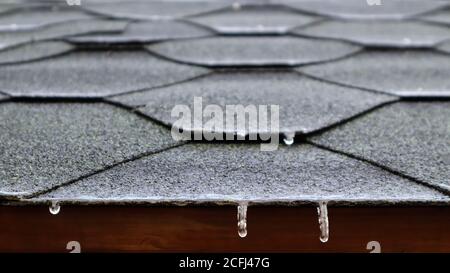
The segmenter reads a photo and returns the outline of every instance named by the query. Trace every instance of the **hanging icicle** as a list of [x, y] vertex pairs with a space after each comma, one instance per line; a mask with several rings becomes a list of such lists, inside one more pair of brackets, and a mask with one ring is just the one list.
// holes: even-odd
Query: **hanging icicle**
[[50, 213], [53, 215], [57, 215], [59, 213], [61, 208], [58, 202], [56, 201], [52, 201], [52, 203], [49, 208]]
[[321, 235], [320, 233], [320, 241], [324, 243], [328, 242], [329, 236], [329, 223], [327, 207], [327, 202], [323, 201], [320, 201], [317, 209], [318, 213], [318, 218]]
[[284, 136], [283, 140], [285, 144], [289, 146], [293, 144], [294, 142], [295, 133], [291, 133], [293, 132], [289, 133], [284, 133]]
[[243, 238], [247, 236], [247, 203], [241, 203], [243, 204], [239, 204], [237, 208], [237, 215], [238, 225], [237, 223], [238, 229], [238, 233], [241, 238]]

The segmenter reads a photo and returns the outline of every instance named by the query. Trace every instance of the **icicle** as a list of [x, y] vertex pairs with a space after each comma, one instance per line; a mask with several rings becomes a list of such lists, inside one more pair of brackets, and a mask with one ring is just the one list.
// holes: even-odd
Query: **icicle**
[[319, 202], [319, 207], [317, 208], [319, 219], [319, 225], [321, 234], [320, 237], [320, 241], [324, 243], [328, 242], [329, 236], [329, 224], [327, 206], [327, 202], [323, 201]]
[[57, 201], [52, 201], [52, 203], [50, 207], [49, 208], [50, 213], [53, 215], [57, 215], [60, 211], [61, 208]]
[[243, 204], [239, 204], [237, 210], [237, 215], [238, 225], [237, 223], [238, 229], [238, 233], [241, 238], [243, 238], [247, 236], [247, 203], [241, 203]]
[[288, 145], [288, 146], [293, 144], [294, 142], [295, 133], [284, 133], [284, 138], [283, 140], [286, 145]]

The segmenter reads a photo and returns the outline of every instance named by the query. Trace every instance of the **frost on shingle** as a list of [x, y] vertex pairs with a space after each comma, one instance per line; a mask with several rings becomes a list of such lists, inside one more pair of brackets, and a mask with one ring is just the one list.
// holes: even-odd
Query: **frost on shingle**
[[[139, 108], [140, 111], [168, 125], [172, 125], [180, 117], [171, 115], [172, 109], [177, 105], [186, 105], [193, 111], [195, 97], [201, 97], [203, 105], [219, 105], [224, 112], [227, 105], [241, 105], [245, 106], [276, 105], [280, 106], [280, 133], [288, 133], [292, 132], [307, 133], [326, 127], [381, 104], [394, 100], [395, 98], [354, 89], [332, 85], [300, 76], [296, 73], [270, 72], [242, 72], [240, 73], [220, 73], [185, 83], [170, 86], [154, 90], [116, 97], [111, 99], [128, 105], [135, 106], [145, 104], [145, 107]], [[241, 134], [236, 127], [230, 130], [224, 124], [214, 129], [218, 132]], [[193, 126], [197, 123], [186, 122], [181, 126], [186, 131], [196, 131], [200, 129]], [[251, 126], [251, 122], [247, 133], [254, 135], [266, 132], [257, 127]], [[211, 116], [205, 115], [203, 121], [196, 119], [205, 127]], [[203, 130], [208, 131], [208, 128], [202, 127]]]
[[41, 42], [26, 44], [22, 46], [15, 47], [1, 51], [0, 52], [0, 64], [15, 63], [29, 61], [31, 61], [58, 55], [71, 51], [74, 47], [64, 42], [50, 41], [45, 42]]
[[450, 193], [450, 102], [428, 102], [414, 103], [403, 102], [384, 107], [358, 119], [313, 138], [313, 142], [364, 158], [422, 181], [437, 186]]
[[245, 6], [237, 10], [230, 9], [219, 13], [208, 14], [193, 18], [190, 20], [192, 21], [211, 28], [220, 33], [225, 34], [282, 34], [293, 28], [305, 25], [313, 22], [317, 20], [317, 17], [310, 16], [290, 11], [290, 10], [272, 6]]
[[442, 24], [446, 25], [450, 25], [450, 8], [447, 8], [447, 9], [434, 12], [430, 14], [425, 15], [421, 17], [419, 18], [427, 22]]
[[325, 200], [367, 203], [380, 201], [386, 203], [408, 201], [425, 201], [430, 202], [448, 200], [448, 198], [438, 192], [389, 173], [366, 163], [307, 145], [299, 145], [291, 147], [281, 147], [275, 152], [261, 152], [258, 145], [239, 145], [189, 144], [118, 166], [75, 183], [38, 197], [42, 199], [74, 200], [93, 201], [98, 200], [104, 202], [113, 201], [184, 202], [200, 202], [204, 201], [229, 202], [243, 201], [278, 202]]
[[156, 58], [144, 51], [90, 51], [86, 52], [75, 52], [62, 56], [29, 63], [0, 66], [0, 89], [6, 93], [17, 96], [46, 97], [97, 97], [127, 92], [169, 84], [195, 77], [208, 72], [206, 69], [177, 64]]
[[142, 22], [138, 22], [130, 23], [123, 33], [113, 34], [100, 34], [80, 36], [73, 37], [68, 39], [70, 42], [79, 43], [104, 43], [108, 44], [121, 43], [148, 43], [158, 41], [174, 39], [197, 38], [211, 36], [213, 33], [207, 29], [190, 24], [174, 21], [144, 21]]
[[368, 46], [383, 47], [432, 47], [438, 43], [450, 38], [450, 28], [441, 26], [437, 26], [414, 22], [407, 22], [363, 21], [354, 22], [340, 21], [329, 21], [320, 24], [296, 30], [293, 33], [312, 37], [329, 38], [344, 40]]
[[4, 197], [36, 193], [67, 182], [100, 170], [106, 167], [134, 157], [141, 154], [159, 150], [174, 144], [169, 131], [129, 112], [116, 107], [100, 103], [95, 104], [87, 103], [1, 103], [0, 108], [0, 139], [2, 154], [0, 158], [0, 196]]
[[[344, 19], [401, 19], [410, 17], [434, 10], [442, 7], [445, 5], [445, 1], [435, 0], [429, 0], [425, 1], [421, 0], [347, 0], [343, 1], [335, 0], [325, 0], [319, 1], [315, 0], [297, 1], [291, 1], [287, 0], [282, 2], [291, 7], [303, 11], [321, 15]], [[379, 5], [375, 5], [379, 2]]]
[[0, 31], [17, 31], [33, 29], [59, 23], [81, 20], [92, 19], [96, 17], [87, 14], [78, 9], [73, 7], [53, 6], [43, 6], [31, 8], [27, 8], [27, 4], [23, 4], [24, 9], [19, 9], [13, 12], [0, 16]]
[[124, 30], [127, 23], [122, 21], [100, 20], [80, 20], [82, 21], [77, 21], [53, 25], [43, 28], [35, 30], [29, 30], [14, 32], [0, 32], [0, 50], [10, 47], [16, 46], [27, 43], [73, 36], [77, 35], [93, 33], [109, 33], [120, 32]]
[[277, 66], [275, 65], [288, 66], [301, 65], [340, 58], [349, 55], [358, 51], [360, 47], [337, 41], [329, 41], [305, 39], [292, 37], [216, 37], [195, 40], [173, 41], [164, 42], [146, 47], [151, 51], [176, 61], [206, 66]]
[[99, 4], [92, 4], [87, 3], [83, 7], [94, 13], [104, 15], [115, 18], [121, 18], [145, 20], [152, 20], [171, 19], [185, 17], [210, 12], [224, 8], [230, 5], [230, 2], [222, 1], [165, 1], [167, 2], [159, 1], [144, 1], [140, 2], [122, 2]]
[[429, 51], [368, 51], [349, 58], [329, 63], [300, 68], [299, 71], [320, 78], [348, 85], [371, 89], [407, 97], [410, 96], [416, 97], [450, 96], [450, 56]]

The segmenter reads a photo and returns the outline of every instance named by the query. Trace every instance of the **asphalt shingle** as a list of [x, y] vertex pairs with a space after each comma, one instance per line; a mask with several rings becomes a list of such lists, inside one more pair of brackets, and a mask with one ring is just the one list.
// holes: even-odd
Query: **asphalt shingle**
[[438, 50], [440, 50], [446, 53], [449, 53], [450, 55], [450, 40], [449, 42], [441, 43], [443, 44], [439, 45]]
[[201, 27], [186, 23], [174, 21], [145, 21], [139, 22], [130, 23], [123, 33], [110, 35], [105, 34], [89, 35], [72, 37], [68, 39], [70, 42], [79, 43], [104, 43], [108, 44], [121, 43], [147, 43], [159, 41], [175, 39], [196, 38], [205, 37], [213, 35], [213, 32]]
[[0, 18], [0, 30], [4, 31], [7, 30], [9, 31], [26, 30], [43, 27], [54, 24], [79, 20], [94, 19], [95, 17], [85, 13], [74, 7], [52, 6], [41, 6], [39, 7], [19, 9], [14, 12], [2, 15]]
[[411, 21], [403, 22], [388, 22], [382, 21], [375, 22], [371, 21], [367, 22], [328, 21], [320, 24], [300, 29], [294, 30], [293, 33], [312, 37], [317, 37], [338, 39], [353, 42], [366, 46], [383, 47], [404, 47], [408, 48], [417, 47], [432, 47], [441, 42], [450, 38], [450, 28], [441, 26], [429, 25]]
[[159, 59], [144, 51], [83, 51], [71, 53], [63, 56], [29, 63], [0, 66], [0, 90], [13, 96], [46, 97], [99, 97], [113, 94], [117, 94], [174, 83], [208, 73], [207, 69], [182, 65]]
[[120, 32], [124, 30], [126, 26], [126, 22], [105, 20], [80, 20], [82, 21], [77, 21], [53, 25], [37, 30], [30, 30], [15, 32], [0, 32], [0, 50], [19, 45], [32, 42], [68, 37], [76, 35], [94, 33], [100, 33], [104, 32], [109, 33]]
[[0, 138], [2, 154], [0, 158], [0, 197], [4, 198], [31, 194], [39, 192], [102, 169], [106, 167], [141, 154], [159, 150], [175, 144], [168, 130], [152, 123], [125, 110], [105, 104], [55, 103], [1, 103], [0, 108]]
[[366, 0], [368, 1], [352, 0], [339, 1], [337, 0], [324, 0], [320, 1], [314, 0], [306, 0], [304, 1], [284, 1], [286, 5], [290, 6], [299, 10], [316, 14], [342, 19], [363, 19], [368, 20], [383, 19], [403, 19], [425, 13], [445, 6], [446, 2], [438, 0], [431, 0], [427, 1], [419, 0], [409, 0], [405, 1], [391, 0], [387, 1], [381, 0]]
[[278, 65], [285, 66], [293, 66], [331, 60], [343, 57], [359, 51], [360, 47], [337, 41], [322, 41], [290, 37], [215, 37], [202, 39], [179, 41], [171, 41], [147, 46], [147, 48], [151, 51], [176, 61], [205, 66], [274, 66]]
[[[309, 133], [348, 118], [378, 105], [395, 100], [395, 97], [387, 96], [349, 88], [337, 86], [306, 78], [295, 73], [271, 72], [243, 72], [239, 73], [221, 73], [188, 82], [150, 91], [115, 97], [110, 99], [132, 106], [145, 105], [140, 111], [170, 126], [179, 118], [171, 115], [172, 110], [177, 105], [187, 105], [192, 112], [194, 108], [194, 97], [201, 97], [203, 105], [218, 105], [225, 112], [226, 105], [241, 105], [245, 106], [276, 105], [280, 106], [279, 123], [281, 133]], [[246, 127], [242, 124], [229, 131], [223, 123], [221, 127], [215, 128], [216, 132], [233, 133], [240, 134]], [[255, 135], [266, 132], [257, 127], [252, 126], [247, 130], [247, 134]], [[199, 131], [190, 121], [183, 123], [182, 129], [189, 131]], [[207, 115], [198, 123], [203, 125], [202, 130], [209, 131], [204, 126], [211, 117]]]
[[317, 20], [317, 17], [297, 13], [287, 9], [274, 6], [245, 6], [237, 10], [230, 9], [219, 13], [208, 14], [190, 19], [192, 21], [211, 28], [221, 34], [282, 34], [293, 28], [305, 25], [313, 22]]
[[195, 15], [210, 12], [224, 8], [230, 5], [230, 3], [225, 1], [165, 1], [167, 2], [159, 1], [144, 1], [142, 2], [118, 2], [113, 4], [109, 3], [101, 4], [85, 4], [84, 8], [94, 13], [104, 15], [115, 18], [122, 18], [144, 20], [151, 20], [172, 19]]
[[0, 64], [17, 63], [21, 62], [37, 60], [50, 57], [59, 55], [70, 51], [75, 48], [69, 44], [63, 42], [53, 41], [44, 41], [46, 42], [41, 42], [26, 44], [22, 46], [10, 48], [2, 51], [0, 51]]
[[420, 19], [425, 21], [428, 22], [446, 25], [450, 25], [450, 8], [448, 8], [448, 9], [436, 11], [436, 12], [422, 16]]
[[416, 97], [450, 96], [450, 83], [449, 79], [450, 71], [450, 57], [430, 51], [368, 51], [349, 58], [325, 64], [299, 68], [301, 72], [331, 81], [353, 86], [371, 89], [407, 97], [412, 96]]
[[265, 203], [276, 202], [308, 201], [323, 200], [345, 201], [354, 203], [418, 201], [425, 200], [430, 202], [450, 199], [436, 191], [414, 183], [363, 162], [316, 148], [309, 145], [298, 145], [291, 147], [283, 147], [273, 152], [261, 152], [258, 145], [239, 145], [189, 144], [118, 166], [39, 197], [40, 199], [77, 200], [90, 201], [101, 200], [101, 202], [116, 201], [179, 202], [183, 203], [208, 201], [213, 202], [265, 201]]
[[377, 110], [365, 116], [313, 138], [313, 142], [364, 158], [400, 172], [450, 192], [450, 102], [423, 102], [419, 103], [411, 102], [401, 102]]

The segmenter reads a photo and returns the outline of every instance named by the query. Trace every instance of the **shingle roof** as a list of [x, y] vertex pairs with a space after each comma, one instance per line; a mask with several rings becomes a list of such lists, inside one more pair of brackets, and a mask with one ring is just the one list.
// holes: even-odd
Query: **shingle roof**
[[[27, 204], [52, 202], [138, 204], [224, 204], [240, 202], [298, 205], [321, 201], [342, 205], [450, 205], [450, 29], [445, 19], [450, 3], [439, 1], [383, 1], [381, 6], [369, 6], [366, 1], [352, 0], [346, 1], [318, 0], [255, 2], [251, 0], [241, 1], [97, 1], [82, 1], [81, 7], [70, 7], [62, 3], [0, 4], [0, 160], [0, 202], [7, 204]], [[203, 121], [198, 128], [189, 123], [177, 123], [172, 111], [177, 104], [192, 107], [195, 98], [201, 98], [204, 105], [213, 105], [222, 109], [229, 105], [280, 105], [280, 139], [286, 137], [287, 144], [273, 151], [260, 151], [261, 140], [224, 141], [203, 139], [178, 142], [173, 136], [172, 125], [185, 131], [242, 134], [239, 130], [222, 126], [208, 127]], [[263, 134], [265, 129], [258, 126], [250, 128], [250, 133]]]

